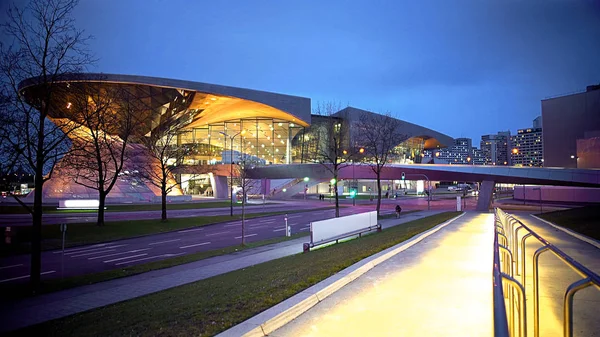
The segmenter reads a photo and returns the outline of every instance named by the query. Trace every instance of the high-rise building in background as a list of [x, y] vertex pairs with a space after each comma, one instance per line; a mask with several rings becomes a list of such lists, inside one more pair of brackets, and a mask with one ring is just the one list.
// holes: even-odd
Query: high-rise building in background
[[494, 135], [483, 135], [481, 138], [480, 146], [484, 159], [484, 165], [510, 165], [510, 131], [501, 131]]
[[[439, 162], [443, 162], [451, 164], [473, 164], [472, 159], [473, 159], [472, 152], [472, 138], [456, 138], [453, 146], [435, 151], [435, 159]], [[433, 152], [432, 152], [425, 154], [430, 157]]]
[[587, 87], [585, 92], [545, 99], [541, 101], [542, 108], [544, 163], [544, 167], [593, 168], [600, 168], [600, 85], [592, 85]]
[[535, 129], [539, 128], [540, 130], [542, 127], [542, 116], [539, 116], [533, 120], [533, 128]]
[[541, 116], [533, 120], [533, 128], [523, 129], [519, 129], [516, 135], [512, 136], [511, 139], [512, 148], [510, 153], [512, 165], [515, 166], [535, 166], [539, 167], [543, 166], [543, 141], [542, 128], [536, 126], [541, 125]]
[[475, 165], [484, 165], [485, 163], [485, 157], [482, 150], [477, 148], [478, 147], [472, 147], [472, 151], [471, 149], [472, 155], [472, 164]]

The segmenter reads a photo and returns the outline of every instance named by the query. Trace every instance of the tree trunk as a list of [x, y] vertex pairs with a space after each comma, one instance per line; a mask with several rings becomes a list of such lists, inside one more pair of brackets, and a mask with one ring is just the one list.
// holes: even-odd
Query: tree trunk
[[334, 175], [334, 184], [335, 202], [335, 217], [339, 217], [339, 201], [337, 183], [338, 183], [337, 178], [337, 171]]
[[163, 221], [167, 221], [167, 197], [166, 182], [164, 179], [161, 184], [161, 220]]
[[241, 212], [242, 218], [242, 245], [245, 245], [245, 212], [246, 196], [246, 192], [244, 188], [242, 195], [243, 200], [242, 201], [242, 208]]
[[41, 275], [41, 244], [42, 236], [41, 238], [42, 218], [42, 200], [43, 176], [42, 165], [38, 164], [36, 168], [34, 187], [34, 201], [32, 218], [31, 249], [30, 283], [32, 293], [35, 294], [39, 290]]
[[378, 197], [376, 209], [377, 213], [377, 215], [378, 217], [380, 213], [381, 199], [382, 192], [381, 189], [381, 171], [377, 171], [377, 181]]
[[97, 226], [104, 226], [105, 223], [104, 220], [105, 209], [106, 193], [102, 192], [99, 191], [99, 204], [97, 222]]

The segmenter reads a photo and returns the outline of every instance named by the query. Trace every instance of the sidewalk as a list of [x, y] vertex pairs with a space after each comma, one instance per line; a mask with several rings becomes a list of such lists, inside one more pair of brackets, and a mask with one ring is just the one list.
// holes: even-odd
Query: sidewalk
[[[214, 257], [187, 264], [149, 272], [129, 277], [117, 279], [87, 286], [70, 289], [10, 303], [4, 303], [0, 311], [3, 323], [0, 327], [0, 332], [5, 332], [78, 313], [186, 284], [242, 268], [302, 252], [302, 244], [308, 241], [308, 237], [245, 250], [238, 253]], [[380, 221], [385, 229], [393, 223], [403, 223], [438, 213], [438, 211], [422, 211], [401, 216], [401, 219], [388, 219]]]
[[[493, 330], [492, 309], [492, 292], [493, 214], [469, 212], [415, 245], [380, 263], [344, 287], [319, 302], [310, 309], [286, 325], [272, 332], [269, 336], [464, 336], [492, 336]], [[221, 336], [229, 336], [227, 331]]]

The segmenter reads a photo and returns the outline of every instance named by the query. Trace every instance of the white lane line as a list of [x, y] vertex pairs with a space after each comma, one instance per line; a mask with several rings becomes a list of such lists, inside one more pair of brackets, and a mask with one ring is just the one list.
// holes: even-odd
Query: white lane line
[[293, 223], [289, 224], [289, 226], [294, 226], [300, 224], [298, 223]]
[[103, 258], [120, 255], [131, 253], [137, 253], [135, 252], [145, 251], [150, 249], [152, 248], [146, 248], [142, 249], [133, 250], [125, 252], [111, 254], [107, 255], [99, 256], [88, 258], [88, 260], [91, 260]]
[[102, 262], [104, 263], [108, 263], [121, 260], [133, 258], [138, 257], [149, 255], [146, 253], [142, 254], [139, 254], [125, 257], [113, 259], [105, 261]]
[[155, 242], [147, 244], [149, 245], [156, 245], [166, 243], [178, 241], [182, 240], [180, 239], [172, 239], [174, 240], [170, 240]]
[[[96, 244], [89, 246], [77, 248], [74, 248], [65, 250], [65, 252], [74, 252], [83, 250], [94, 249], [106, 248], [104, 247], [111, 244], [103, 243], [101, 244]], [[54, 251], [53, 253], [57, 254], [62, 253], [62, 251]]]
[[185, 253], [178, 253], [176, 254], [165, 254], [154, 256], [147, 257], [139, 259], [131, 260], [123, 262], [116, 263], [115, 266], [126, 264], [131, 264], [129, 263], [137, 262], [145, 260], [163, 257], [173, 257], [178, 256], [183, 254]]
[[[14, 280], [26, 278], [27, 278], [31, 275], [28, 274], [28, 275], [16, 277], [8, 279], [0, 280], [0, 283], [7, 282]], [[41, 275], [43, 275], [50, 274], [55, 272], [53, 269], [52, 271], [42, 272]]]
[[203, 228], [194, 228], [196, 229], [191, 229], [178, 231], [178, 233], [189, 233], [187, 232], [201, 231], [205, 229]]
[[262, 223], [266, 223], [264, 224], [268, 223], [271, 223], [277, 221], [277, 219], [273, 219], [269, 220], [264, 220], [259, 222]]
[[198, 246], [210, 244], [212, 242], [205, 242], [203, 243], [194, 244], [180, 247], [178, 248], [182, 249]]
[[267, 225], [253, 226], [251, 224], [250, 228], [253, 229], [262, 228], [266, 228], [271, 227], [271, 225]]
[[23, 264], [16, 264], [18, 265], [14, 265], [8, 266], [0, 267], [0, 269], [6, 269], [10, 268], [15, 267], [23, 266]]
[[226, 232], [221, 232], [213, 233], [205, 234], [205, 236], [211, 236], [225, 234], [231, 233], [228, 231], [224, 231]]
[[72, 255], [69, 257], [73, 258], [87, 256], [91, 255], [107, 253], [116, 251], [116, 249], [109, 249], [107, 250], [99, 251], [95, 252], [87, 253], [76, 255]]
[[286, 229], [284, 228], [280, 228], [282, 229], [276, 229], [272, 231], [274, 232], [283, 231]]
[[121, 244], [123, 245], [106, 246], [98, 248], [88, 249], [90, 248], [85, 249], [81, 249], [75, 250], [65, 251], [65, 255], [73, 254], [86, 253], [101, 250], [117, 248], [120, 247], [128, 245], [126, 244]]
[[235, 223], [224, 225], [224, 227], [233, 227], [238, 226], [242, 223], [240, 222], [236, 222], [238, 223]]
[[[252, 234], [248, 234], [244, 236], [246, 237], [256, 236], [258, 234], [256, 233]], [[241, 236], [237, 236], [239, 237], [235, 237], [235, 239], [240, 239], [243, 237]]]
[[304, 215], [293, 215], [288, 217], [289, 219], [301, 217]]

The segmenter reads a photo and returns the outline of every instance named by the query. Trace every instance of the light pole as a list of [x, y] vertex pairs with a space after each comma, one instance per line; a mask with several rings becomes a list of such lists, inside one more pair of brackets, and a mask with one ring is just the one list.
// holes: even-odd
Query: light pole
[[404, 174], [404, 172], [402, 172], [403, 174], [403, 176], [410, 175], [415, 175], [424, 176], [428, 183], [428, 192], [427, 194], [428, 210], [430, 210], [431, 191], [431, 186], [429, 178], [424, 174], [417, 174], [419, 173], [411, 174]]
[[[241, 131], [232, 136], [228, 136], [225, 132], [218, 132], [221, 134], [225, 136], [230, 138], [230, 144], [231, 142], [230, 149], [230, 216], [233, 216], [233, 142], [235, 137], [240, 134], [244, 135], [245, 131], [246, 130], [241, 130]], [[226, 143], [226, 139], [225, 137], [225, 141]], [[226, 149], [226, 145], [225, 143], [225, 147]]]
[[533, 190], [538, 190], [539, 192], [539, 197], [540, 209], [540, 213], [543, 213], [542, 196], [542, 191], [541, 187], [535, 187], [537, 188], [533, 188]]

